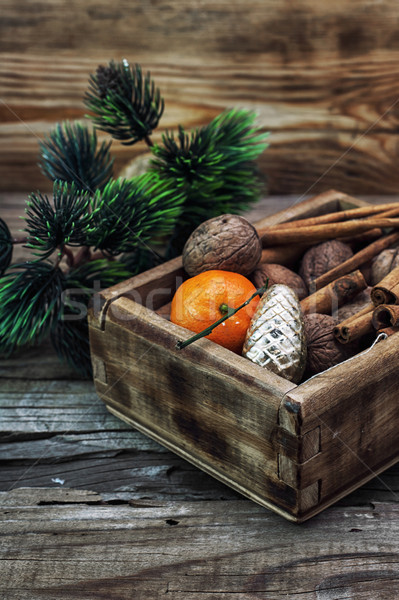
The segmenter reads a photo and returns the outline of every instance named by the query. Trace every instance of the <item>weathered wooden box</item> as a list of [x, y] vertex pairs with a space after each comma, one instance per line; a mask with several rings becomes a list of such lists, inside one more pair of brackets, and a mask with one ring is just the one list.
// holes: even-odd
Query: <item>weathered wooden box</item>
[[[176, 342], [192, 335], [188, 331], [171, 323], [155, 311], [170, 301], [183, 276], [182, 259], [178, 258], [102, 292], [99, 301], [95, 301], [89, 316], [90, 337], [95, 386], [99, 395], [111, 412], [221, 481], [258, 503], [277, 512], [290, 520], [301, 522], [316, 514], [399, 460], [399, 358], [397, 334], [379, 342], [370, 349], [297, 386], [206, 339], [202, 339], [182, 350], [176, 350]], [[259, 226], [325, 213], [364, 204], [337, 192], [331, 191], [261, 221]]]

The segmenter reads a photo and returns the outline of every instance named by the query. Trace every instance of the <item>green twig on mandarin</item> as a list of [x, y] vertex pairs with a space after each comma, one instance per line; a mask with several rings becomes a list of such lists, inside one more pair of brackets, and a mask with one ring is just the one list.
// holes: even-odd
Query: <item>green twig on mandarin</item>
[[267, 290], [268, 284], [268, 278], [264, 285], [258, 289], [243, 303], [239, 307], [235, 308], [231, 308], [226, 305], [222, 305], [220, 308], [222, 312], [226, 311], [226, 314], [211, 325], [207, 328], [186, 340], [182, 341], [181, 340], [176, 343], [176, 349], [180, 350], [201, 338], [211, 334], [216, 327], [235, 314], [240, 310], [249, 304], [257, 295], [261, 296]]

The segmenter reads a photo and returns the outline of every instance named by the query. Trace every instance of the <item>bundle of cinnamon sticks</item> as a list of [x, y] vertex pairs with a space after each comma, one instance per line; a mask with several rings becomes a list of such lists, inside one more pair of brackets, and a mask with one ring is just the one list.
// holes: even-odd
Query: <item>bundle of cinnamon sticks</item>
[[371, 302], [363, 309], [351, 317], [340, 323], [334, 330], [334, 334], [337, 340], [343, 343], [349, 343], [374, 330], [383, 331], [389, 336], [399, 330], [399, 267], [394, 269], [376, 285], [371, 289]]
[[258, 230], [258, 234], [262, 241], [263, 246], [267, 247], [297, 243], [308, 245], [330, 239], [340, 239], [358, 235], [375, 229], [388, 228], [399, 228], [399, 213], [399, 208], [396, 202], [374, 206], [366, 206], [305, 219], [274, 225], [265, 229]]
[[302, 254], [305, 249], [312, 245], [331, 239], [339, 239], [346, 242], [355, 241], [360, 241], [360, 236], [376, 240], [358, 253], [350, 260], [324, 275], [316, 281], [316, 288], [323, 287], [338, 277], [345, 275], [356, 269], [399, 240], [399, 230], [388, 235], [384, 235], [383, 229], [399, 229], [399, 215], [399, 208], [398, 203], [388, 203], [375, 206], [368, 206], [341, 211], [271, 226], [266, 229], [258, 229], [258, 233], [263, 245], [262, 262], [288, 264]]
[[[350, 258], [322, 275], [312, 282], [314, 293], [302, 300], [301, 305], [304, 314], [315, 312], [332, 314], [339, 307], [368, 286], [360, 270], [384, 250], [399, 242], [399, 203], [387, 203], [340, 211], [271, 226], [266, 229], [257, 229], [263, 245], [262, 262], [267, 263], [292, 264], [311, 246], [327, 240], [338, 239], [347, 243], [369, 240], [368, 244]], [[369, 304], [350, 318], [344, 320], [335, 327], [334, 334], [337, 340], [346, 345], [375, 330], [384, 331], [389, 335], [399, 330], [399, 267], [389, 273], [380, 283], [373, 287]]]

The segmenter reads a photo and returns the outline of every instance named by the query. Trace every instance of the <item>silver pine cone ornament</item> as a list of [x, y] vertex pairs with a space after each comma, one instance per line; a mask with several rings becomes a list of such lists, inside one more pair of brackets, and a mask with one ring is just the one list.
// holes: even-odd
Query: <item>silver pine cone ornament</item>
[[306, 343], [302, 313], [298, 298], [293, 290], [285, 285], [277, 284], [272, 286], [262, 297], [248, 329], [243, 349], [243, 355], [255, 363], [270, 370], [279, 375], [295, 383], [300, 382], [306, 363]]

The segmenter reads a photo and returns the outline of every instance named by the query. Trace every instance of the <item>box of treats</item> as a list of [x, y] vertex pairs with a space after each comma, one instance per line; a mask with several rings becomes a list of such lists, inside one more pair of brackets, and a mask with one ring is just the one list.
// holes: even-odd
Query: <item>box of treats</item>
[[[397, 370], [399, 366], [399, 260], [397, 222], [399, 204], [371, 205], [333, 189], [251, 225], [230, 214], [203, 224], [186, 243], [183, 255], [101, 292], [89, 314], [90, 343], [96, 390], [110, 411], [145, 434], [245, 496], [292, 521], [301, 522], [312, 517], [399, 460]], [[224, 310], [219, 323], [203, 330], [187, 327], [193, 315], [190, 302], [198, 302], [213, 274], [231, 272], [234, 285], [243, 276], [254, 291], [247, 302]], [[238, 327], [228, 329], [230, 322], [245, 309], [249, 316], [241, 341], [236, 346]], [[236, 343], [224, 345], [223, 336]]]

